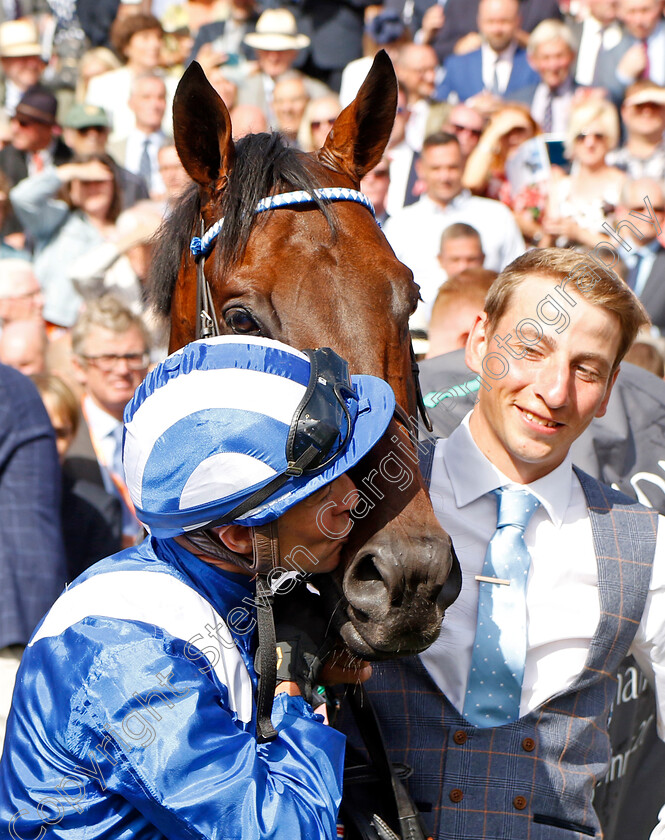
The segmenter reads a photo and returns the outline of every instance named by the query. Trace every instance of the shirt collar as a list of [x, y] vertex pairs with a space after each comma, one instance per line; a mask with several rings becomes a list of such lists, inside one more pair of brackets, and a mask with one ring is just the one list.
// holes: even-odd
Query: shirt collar
[[92, 431], [95, 438], [100, 441], [114, 433], [118, 426], [122, 425], [119, 421], [96, 404], [87, 394], [84, 398], [85, 413], [88, 424]]
[[498, 53], [487, 43], [483, 41], [482, 49], [490, 60], [493, 62], [498, 61], [513, 61], [517, 46], [515, 42], [513, 42], [505, 49], [502, 52]]
[[551, 90], [553, 97], [561, 97], [567, 94], [572, 94], [574, 86], [573, 81], [570, 75], [558, 86], [554, 89], [549, 89], [547, 85], [543, 82], [540, 83], [545, 87], [546, 90]]
[[632, 252], [626, 255], [626, 261], [628, 265], [632, 267], [636, 263], [638, 256], [645, 257], [655, 256], [656, 252], [661, 248], [660, 244], [657, 237], [650, 242], [636, 246]]
[[471, 196], [470, 190], [463, 189], [450, 201], [444, 207], [434, 201], [425, 193], [419, 200], [428, 212], [432, 212], [435, 214], [443, 214], [452, 209], [459, 209], [466, 203]]
[[[444, 451], [444, 463], [449, 476], [457, 507], [461, 508], [502, 486], [518, 486], [515, 482], [503, 474], [481, 451], [474, 440], [470, 431], [469, 423], [472, 412], [469, 412], [461, 423], [450, 436]], [[561, 527], [571, 497], [573, 472], [572, 467], [572, 459], [569, 453], [565, 460], [559, 466], [543, 477], [529, 484], [521, 485], [529, 490], [539, 500], [556, 527]]]

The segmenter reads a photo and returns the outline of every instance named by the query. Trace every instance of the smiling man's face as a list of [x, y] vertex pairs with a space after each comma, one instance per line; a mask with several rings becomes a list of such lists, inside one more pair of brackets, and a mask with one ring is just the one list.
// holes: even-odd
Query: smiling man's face
[[[563, 462], [572, 444], [595, 418], [604, 415], [617, 371], [613, 369], [617, 357], [621, 334], [619, 318], [611, 311], [590, 303], [569, 284], [566, 290], [576, 302], [562, 305], [571, 321], [565, 326], [565, 316], [556, 324], [548, 325], [537, 319], [538, 304], [549, 294], [556, 298], [556, 279], [534, 276], [523, 281], [514, 292], [507, 308], [494, 329], [489, 328], [485, 313], [477, 320], [467, 343], [467, 364], [491, 385], [491, 391], [481, 387], [478, 401], [471, 418], [471, 433], [479, 448], [506, 476], [520, 483], [529, 483], [549, 473]], [[502, 378], [494, 380], [482, 369], [483, 357], [489, 352], [500, 353], [508, 369]], [[516, 329], [524, 319], [535, 319], [543, 329], [539, 341], [535, 329], [523, 324], [522, 341]], [[489, 370], [500, 373], [500, 359], [493, 359]], [[496, 338], [507, 342], [516, 358], [497, 343]]]

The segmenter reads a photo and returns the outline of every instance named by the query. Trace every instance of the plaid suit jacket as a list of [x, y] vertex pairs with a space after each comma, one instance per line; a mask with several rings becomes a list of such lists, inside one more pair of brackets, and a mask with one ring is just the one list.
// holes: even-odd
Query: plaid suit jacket
[[516, 722], [492, 729], [477, 729], [467, 722], [439, 690], [417, 657], [374, 666], [374, 676], [367, 686], [382, 724], [391, 760], [408, 764], [415, 770], [408, 786], [433, 836], [439, 840], [577, 840], [602, 834], [592, 803], [594, 785], [606, 772], [610, 756], [608, 719], [615, 692], [616, 670], [630, 647], [642, 615], [650, 581], [657, 529], [657, 514], [576, 469], [586, 496], [598, 563], [601, 615], [584, 668], [572, 686]]
[[10, 645], [27, 643], [36, 625], [58, 596], [66, 581], [66, 571], [60, 519], [60, 474], [53, 429], [39, 394], [28, 378], [8, 366], [0, 365], [0, 649]]

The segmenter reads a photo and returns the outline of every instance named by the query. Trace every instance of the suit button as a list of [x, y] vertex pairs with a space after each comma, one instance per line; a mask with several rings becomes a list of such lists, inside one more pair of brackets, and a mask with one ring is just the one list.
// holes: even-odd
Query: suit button
[[516, 810], [524, 810], [527, 806], [527, 799], [523, 796], [516, 796], [513, 800], [513, 804]]
[[466, 742], [467, 738], [467, 733], [463, 730], [459, 730], [454, 733], [453, 738], [454, 742], [458, 745], [462, 745]]
[[522, 746], [523, 749], [528, 752], [532, 752], [535, 748], [536, 744], [534, 739], [528, 737], [522, 740]]
[[454, 803], [458, 803], [462, 801], [464, 794], [462, 790], [455, 788], [450, 791], [449, 796], [450, 800]]

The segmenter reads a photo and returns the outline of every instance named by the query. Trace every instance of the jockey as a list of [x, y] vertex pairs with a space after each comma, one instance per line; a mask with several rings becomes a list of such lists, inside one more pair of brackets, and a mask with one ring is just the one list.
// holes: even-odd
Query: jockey
[[[345, 539], [330, 536], [348, 532], [355, 488], [347, 473], [381, 438], [395, 409], [390, 386], [373, 376], [348, 376], [347, 364], [329, 349], [300, 352], [272, 339], [226, 336], [194, 342], [168, 357], [149, 374], [125, 410], [124, 461], [127, 485], [138, 517], [150, 534], [141, 544], [99, 562], [68, 587], [38, 627], [26, 649], [18, 675], [0, 770], [0, 819], [12, 838], [151, 838], [333, 838], [341, 795], [344, 737], [324, 723], [311, 706], [327, 648], [313, 626], [303, 627], [286, 591], [313, 572], [330, 572], [338, 565]], [[254, 660], [266, 607], [256, 595], [259, 580], [287, 620], [277, 624], [277, 642], [289, 639], [289, 662], [279, 662], [277, 690], [268, 689], [268, 726], [257, 727], [262, 681], [275, 647], [261, 645], [260, 678]], [[366, 677], [365, 670], [342, 673], [341, 679]]]

